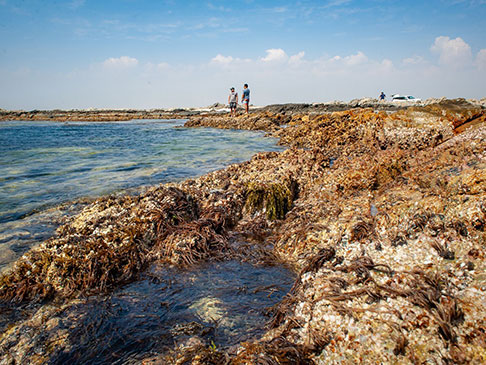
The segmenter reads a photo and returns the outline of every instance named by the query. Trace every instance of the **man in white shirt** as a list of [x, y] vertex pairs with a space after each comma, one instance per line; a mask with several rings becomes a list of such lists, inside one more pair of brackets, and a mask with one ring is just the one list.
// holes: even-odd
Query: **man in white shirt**
[[233, 86], [230, 90], [230, 93], [228, 97], [228, 102], [230, 109], [231, 116], [235, 116], [236, 114], [236, 110], [238, 102], [238, 95]]

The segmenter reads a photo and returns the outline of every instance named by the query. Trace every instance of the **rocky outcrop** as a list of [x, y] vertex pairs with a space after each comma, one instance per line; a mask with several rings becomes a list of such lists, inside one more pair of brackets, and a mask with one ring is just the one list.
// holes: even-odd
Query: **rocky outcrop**
[[[269, 331], [260, 339], [241, 344], [236, 351], [229, 353], [199, 338], [170, 355], [146, 354], [151, 362], [172, 363], [179, 361], [248, 364], [264, 361], [299, 363], [485, 363], [486, 291], [486, 127], [483, 109], [466, 101], [442, 101], [425, 106], [409, 108], [392, 113], [369, 108], [319, 114], [296, 108], [293, 113], [277, 114], [266, 111], [236, 118], [207, 116], [193, 118], [186, 125], [268, 130], [289, 148], [282, 152], [259, 153], [249, 161], [193, 179], [152, 189], [138, 197], [101, 198], [59, 229], [58, 235], [22, 257], [10, 272], [0, 278], [0, 294], [4, 302], [56, 299], [65, 303], [87, 293], [110, 291], [112, 287], [129, 280], [155, 260], [182, 266], [206, 259], [257, 255], [259, 242], [273, 245], [273, 254], [296, 269], [298, 278], [288, 296], [273, 311]], [[0, 348], [18, 363], [34, 360], [34, 353], [24, 349], [46, 348], [43, 359], [49, 359], [49, 352], [62, 351], [64, 338], [51, 337], [48, 344], [30, 343], [32, 333], [42, 332], [50, 319], [48, 312], [39, 311], [28, 324], [16, 323], [0, 338]], [[234, 236], [256, 244], [246, 252], [237, 252], [228, 244]]]
[[55, 121], [123, 121], [137, 119], [182, 119], [199, 114], [199, 112], [189, 110], [181, 109], [179, 110], [93, 110], [55, 110], [11, 111], [4, 111], [0, 112], [0, 121], [13, 120]]
[[185, 124], [186, 127], [209, 127], [225, 129], [259, 130], [267, 131], [269, 132], [278, 130], [281, 124], [285, 124], [290, 121], [290, 117], [285, 115], [268, 112], [260, 112], [247, 115], [243, 114], [233, 117], [227, 114], [223, 115], [208, 115], [208, 114], [192, 117]]
[[234, 363], [255, 363], [262, 358], [299, 363], [419, 363], [428, 362], [481, 363], [486, 360], [484, 348], [486, 316], [484, 269], [486, 206], [486, 128], [483, 109], [463, 100], [442, 100], [423, 107], [408, 108], [391, 114], [368, 109], [323, 114], [295, 113], [286, 127], [275, 132], [282, 142], [293, 147], [279, 154], [259, 154], [246, 165], [243, 175], [261, 185], [290, 176], [298, 187], [298, 195], [284, 219], [271, 227], [245, 220], [240, 226], [257, 234], [262, 225], [270, 229], [265, 241], [274, 242], [276, 252], [298, 268], [300, 275], [291, 292], [275, 311], [271, 330], [259, 341], [243, 344]]

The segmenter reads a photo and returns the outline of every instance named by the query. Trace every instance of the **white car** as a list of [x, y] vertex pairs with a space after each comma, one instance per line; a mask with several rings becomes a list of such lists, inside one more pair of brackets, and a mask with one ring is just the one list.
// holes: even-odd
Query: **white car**
[[392, 96], [392, 101], [401, 102], [421, 102], [421, 99], [415, 97], [410, 95], [403, 95], [395, 94], [393, 95]]

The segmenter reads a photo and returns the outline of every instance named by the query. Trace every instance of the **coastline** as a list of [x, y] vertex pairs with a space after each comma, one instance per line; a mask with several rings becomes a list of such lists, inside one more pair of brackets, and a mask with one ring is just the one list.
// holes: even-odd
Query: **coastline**
[[[57, 121], [61, 122], [72, 121], [97, 121], [101, 122], [134, 120], [135, 119], [187, 119], [192, 117], [229, 114], [229, 110], [225, 104], [216, 103], [204, 108], [178, 108], [141, 110], [135, 109], [82, 109], [62, 110], [58, 109], [52, 110], [10, 110], [0, 109], [0, 121], [17, 120], [46, 121]], [[443, 97], [441, 98], [431, 98], [418, 103], [381, 101], [371, 98], [354, 99], [348, 102], [340, 101], [334, 101], [319, 103], [298, 103], [276, 104], [264, 106], [253, 106], [249, 109], [251, 114], [266, 112], [290, 115], [301, 113], [309, 113], [309, 114], [334, 112], [352, 109], [372, 108], [376, 110], [394, 112], [412, 107], [423, 107], [449, 100]], [[479, 100], [471, 99], [459, 99], [479, 107], [486, 107], [486, 97]], [[238, 110], [243, 111], [241, 104]]]
[[[343, 106], [289, 104], [262, 108], [247, 116], [190, 115], [186, 126], [265, 130], [289, 148], [283, 152], [258, 153], [251, 160], [197, 178], [153, 188], [139, 197], [100, 198], [59, 229], [57, 235], [20, 259], [10, 273], [0, 278], [0, 296], [4, 303], [50, 301], [68, 302], [86, 294], [107, 291], [133, 279], [153, 261], [185, 266], [203, 260], [238, 255], [230, 249], [231, 236], [242, 236], [256, 245], [240, 255], [249, 254], [263, 242], [272, 243], [274, 255], [295, 268], [298, 278], [288, 296], [274, 309], [270, 329], [261, 339], [241, 345], [231, 359], [233, 363], [254, 363], [262, 356], [299, 363], [419, 362], [428, 361], [477, 362], [486, 361], [485, 343], [486, 307], [485, 299], [486, 211], [486, 112], [484, 105], [460, 99], [387, 109], [369, 108], [370, 102], [337, 111], [331, 109]], [[28, 324], [18, 323], [0, 338], [0, 346], [16, 360], [28, 360], [29, 342], [22, 331], [28, 326], [42, 329], [43, 321], [34, 315]], [[221, 362], [229, 354], [212, 349], [204, 340], [183, 344], [176, 351], [181, 358], [188, 357], [192, 363]], [[59, 340], [53, 350], [67, 345]], [[127, 113], [127, 117], [152, 115]], [[169, 360], [151, 355], [154, 361]]]

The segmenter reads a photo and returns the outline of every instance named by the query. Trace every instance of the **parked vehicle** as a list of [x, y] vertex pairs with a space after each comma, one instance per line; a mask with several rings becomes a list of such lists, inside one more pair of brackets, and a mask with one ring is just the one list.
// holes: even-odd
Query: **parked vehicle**
[[403, 95], [395, 94], [393, 95], [392, 96], [392, 101], [401, 102], [421, 102], [421, 99], [415, 97], [410, 95]]

